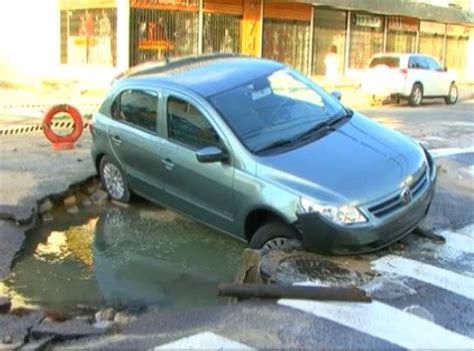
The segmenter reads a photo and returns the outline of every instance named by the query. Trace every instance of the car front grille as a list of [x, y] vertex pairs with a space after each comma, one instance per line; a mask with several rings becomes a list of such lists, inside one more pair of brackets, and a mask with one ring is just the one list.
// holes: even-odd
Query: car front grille
[[[400, 194], [396, 194], [368, 208], [369, 211], [375, 216], [380, 218], [390, 214], [395, 211], [404, 206], [401, 198]], [[427, 167], [424, 163], [423, 167], [414, 174], [414, 180], [410, 187], [412, 198], [413, 199], [417, 198], [425, 187], [428, 181]]]

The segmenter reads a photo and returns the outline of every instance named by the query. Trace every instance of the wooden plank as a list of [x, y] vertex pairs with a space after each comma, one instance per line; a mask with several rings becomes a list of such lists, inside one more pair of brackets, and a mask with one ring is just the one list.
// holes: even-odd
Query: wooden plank
[[261, 16], [261, 0], [244, 0], [244, 9], [242, 31], [242, 41], [241, 50], [244, 55], [255, 56], [260, 56], [261, 38], [262, 25]]
[[70, 10], [83, 9], [106, 8], [116, 8], [117, 6], [116, 0], [59, 0], [59, 6], [60, 10]]
[[204, 0], [204, 11], [208, 13], [220, 13], [225, 14], [242, 15], [244, 6], [243, 4], [243, 0]]
[[292, 20], [311, 21], [311, 5], [307, 4], [293, 3], [265, 3], [264, 8], [264, 18], [270, 18]]

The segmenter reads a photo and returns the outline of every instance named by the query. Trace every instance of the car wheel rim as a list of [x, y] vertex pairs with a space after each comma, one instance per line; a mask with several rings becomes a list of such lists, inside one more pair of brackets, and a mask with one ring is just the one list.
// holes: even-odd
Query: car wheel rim
[[270, 240], [265, 243], [262, 248], [264, 250], [269, 250], [267, 251], [276, 250], [284, 250], [288, 248], [289, 247], [290, 239], [285, 237], [277, 237], [275, 238]]
[[123, 177], [118, 167], [111, 163], [107, 163], [103, 169], [103, 175], [105, 186], [107, 191], [113, 199], [121, 199], [124, 194], [125, 186]]
[[419, 104], [420, 103], [422, 98], [422, 94], [421, 89], [417, 88], [415, 90], [414, 96], [414, 100], [416, 104]]
[[450, 92], [450, 101], [452, 102], [456, 101], [457, 97], [457, 91], [455, 87], [451, 87]]

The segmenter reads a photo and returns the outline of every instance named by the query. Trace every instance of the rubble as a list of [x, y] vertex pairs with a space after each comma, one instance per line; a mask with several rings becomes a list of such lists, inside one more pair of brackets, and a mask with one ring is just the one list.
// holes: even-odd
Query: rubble
[[113, 321], [116, 313], [113, 308], [109, 307], [109, 308], [102, 309], [95, 314], [95, 319], [97, 322], [106, 321]]
[[38, 339], [45, 337], [55, 336], [63, 340], [71, 339], [75, 339], [81, 337], [104, 335], [105, 330], [97, 328], [84, 321], [73, 320], [69, 320], [61, 323], [57, 322], [45, 322], [40, 324], [33, 327], [31, 332], [32, 336]]
[[53, 209], [53, 204], [50, 199], [47, 199], [41, 203], [38, 208], [38, 213], [42, 215], [49, 212]]
[[129, 324], [133, 322], [137, 319], [137, 317], [127, 312], [117, 312], [114, 318], [114, 323], [115, 323], [122, 326]]
[[77, 202], [77, 198], [74, 194], [70, 194], [70, 195], [66, 197], [63, 201], [64, 206], [68, 207], [72, 207], [76, 206]]
[[74, 215], [79, 213], [79, 208], [77, 206], [73, 206], [68, 208], [67, 207], [66, 211], [69, 215], [70, 214]]
[[108, 200], [108, 195], [105, 191], [98, 189], [100, 190], [98, 190], [92, 194], [90, 198], [93, 204], [97, 205], [101, 205], [105, 204]]
[[6, 297], [0, 296], [0, 314], [5, 314], [9, 313], [12, 304], [10, 299]]

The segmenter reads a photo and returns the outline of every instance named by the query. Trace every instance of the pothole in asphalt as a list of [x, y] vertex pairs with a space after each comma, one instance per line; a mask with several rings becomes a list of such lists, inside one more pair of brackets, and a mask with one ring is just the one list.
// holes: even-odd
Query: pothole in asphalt
[[106, 305], [126, 307], [157, 305], [164, 308], [177, 309], [226, 303], [225, 299], [216, 299], [216, 288], [218, 283], [232, 281], [238, 269], [245, 244], [180, 216], [171, 211], [159, 209], [146, 203], [140, 203], [124, 208], [108, 203], [102, 206], [92, 206], [68, 213], [61, 209], [53, 210], [54, 221], [46, 222], [29, 233], [22, 255], [17, 259], [11, 275], [3, 284], [16, 304], [35, 306], [50, 310], [78, 314], [87, 309], [96, 309]]

